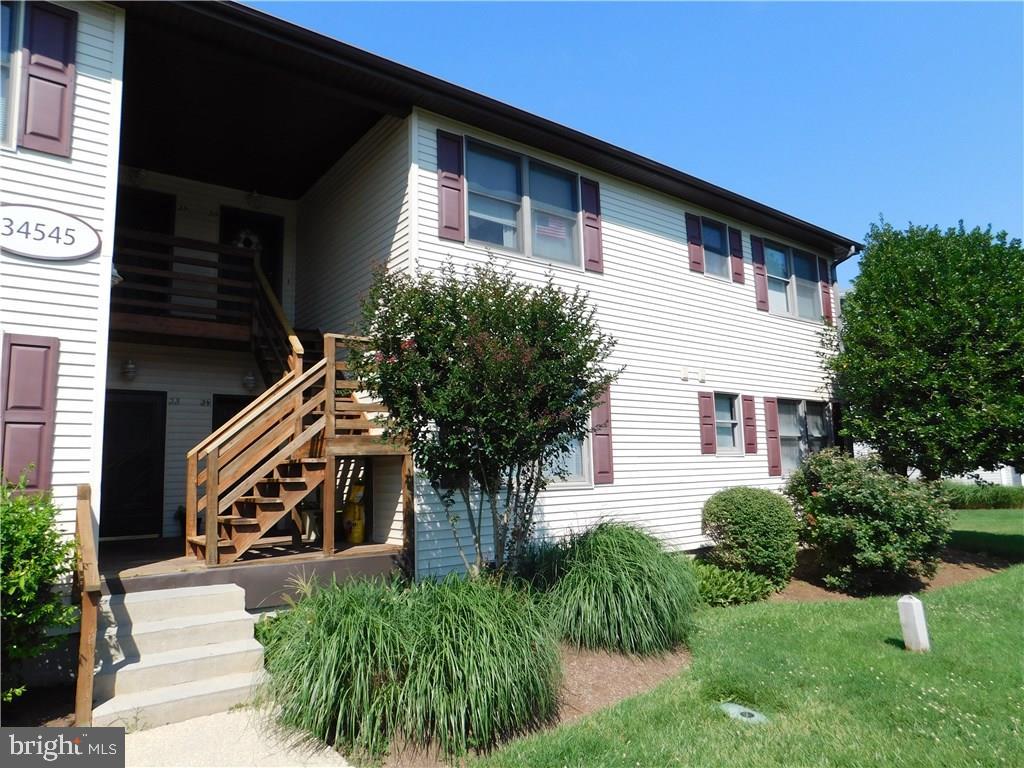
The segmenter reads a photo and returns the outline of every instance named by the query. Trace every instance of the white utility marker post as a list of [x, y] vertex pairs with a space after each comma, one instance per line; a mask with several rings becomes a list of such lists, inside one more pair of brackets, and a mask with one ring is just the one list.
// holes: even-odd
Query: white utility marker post
[[926, 652], [930, 650], [930, 644], [923, 606], [920, 600], [910, 595], [905, 595], [898, 600], [898, 608], [904, 643], [907, 650], [918, 652]]

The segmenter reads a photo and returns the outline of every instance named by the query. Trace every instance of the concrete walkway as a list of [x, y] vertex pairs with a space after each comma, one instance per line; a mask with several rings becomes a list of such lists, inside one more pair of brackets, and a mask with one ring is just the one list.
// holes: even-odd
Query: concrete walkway
[[279, 735], [256, 709], [239, 709], [233, 711], [200, 717], [147, 730], [126, 734], [126, 764], [128, 768], [137, 768], [162, 766], [215, 768], [271, 766], [282, 768], [305, 766], [332, 766], [344, 768], [350, 766], [338, 753], [321, 745], [296, 743], [295, 739]]

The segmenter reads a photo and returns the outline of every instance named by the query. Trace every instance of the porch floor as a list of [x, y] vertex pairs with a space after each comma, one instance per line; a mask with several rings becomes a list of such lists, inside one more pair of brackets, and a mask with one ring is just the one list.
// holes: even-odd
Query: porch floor
[[251, 609], [276, 606], [282, 603], [284, 594], [295, 594], [289, 583], [294, 576], [314, 577], [325, 583], [333, 579], [385, 576], [394, 569], [403, 547], [392, 544], [339, 544], [333, 555], [325, 556], [319, 544], [309, 543], [294, 548], [289, 535], [264, 539], [235, 564], [211, 567], [193, 557], [182, 554], [182, 541], [176, 538], [128, 541], [107, 541], [100, 544], [99, 567], [103, 591], [109, 594], [219, 583], [236, 583], [246, 589], [246, 606]]

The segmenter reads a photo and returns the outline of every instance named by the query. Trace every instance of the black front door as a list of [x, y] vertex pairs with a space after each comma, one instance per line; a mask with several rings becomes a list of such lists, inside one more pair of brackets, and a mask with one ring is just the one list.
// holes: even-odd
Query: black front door
[[100, 538], [159, 536], [162, 530], [166, 409], [166, 392], [108, 390], [106, 395], [100, 523]]
[[254, 397], [241, 395], [227, 395], [213, 394], [211, 432], [215, 431], [229, 420], [252, 401]]

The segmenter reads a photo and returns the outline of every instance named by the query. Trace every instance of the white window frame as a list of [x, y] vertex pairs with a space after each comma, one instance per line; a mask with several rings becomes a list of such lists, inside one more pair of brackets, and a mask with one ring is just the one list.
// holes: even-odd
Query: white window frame
[[[546, 161], [537, 159], [507, 148], [466, 136], [463, 150], [464, 154], [463, 165], [466, 175], [466, 201], [464, 207], [464, 224], [466, 236], [466, 243], [493, 252], [522, 257], [550, 266], [583, 271], [582, 230], [583, 226], [582, 193], [579, 173]], [[471, 239], [469, 224], [470, 214], [469, 197], [471, 193], [469, 187], [469, 154], [470, 144], [518, 159], [521, 194], [517, 221], [519, 248], [513, 249], [485, 241]], [[570, 263], [548, 259], [533, 255], [533, 201], [530, 195], [529, 174], [531, 162], [573, 177], [576, 202], [575, 222], [572, 245], [574, 260]], [[538, 202], [537, 209], [565, 219], [563, 212]], [[502, 198], [494, 198], [507, 202]]]
[[[725, 282], [732, 282], [731, 257], [729, 235], [729, 226], [724, 222], [708, 217], [700, 216], [701, 236], [702, 247], [705, 255], [705, 263], [704, 274], [709, 277]], [[725, 250], [725, 254], [715, 254], [724, 256], [726, 268], [724, 274], [720, 274], [708, 271], [707, 266], [707, 256], [708, 250], [704, 233], [704, 228], [706, 222], [716, 228], [721, 227], [723, 231], [723, 241]]]
[[0, 148], [8, 150], [16, 149], [17, 144], [22, 84], [22, 52], [24, 44], [25, 17], [26, 9], [24, 0], [16, 0], [13, 4], [16, 15], [15, 19], [16, 31], [13, 41], [10, 64], [8, 102], [5, 106], [8, 112], [7, 117], [7, 136], [0, 136]]
[[591, 425], [588, 420], [588, 431], [581, 439], [582, 462], [583, 476], [563, 479], [554, 476], [549, 479], [548, 488], [552, 490], [594, 489], [593, 474], [593, 460], [591, 446]]
[[[713, 395], [712, 407], [714, 419], [716, 455], [738, 455], [743, 453], [741, 407], [740, 396], [736, 393], [715, 391]], [[731, 423], [718, 420], [717, 401], [718, 397], [726, 397], [731, 400], [733, 417]], [[718, 429], [720, 425], [730, 424], [732, 428], [734, 445], [730, 447], [723, 447], [719, 444]]]
[[[787, 281], [787, 299], [789, 307], [789, 312], [781, 312], [771, 309], [769, 289], [769, 310], [771, 314], [782, 317], [788, 317], [805, 322], [809, 322], [821, 324], [824, 317], [821, 292], [820, 288], [821, 276], [819, 257], [815, 254], [802, 248], [786, 245], [775, 240], [765, 238], [763, 247], [785, 252], [788, 276]], [[794, 267], [794, 255], [797, 251], [810, 257], [814, 264], [815, 273], [816, 299], [818, 314], [818, 318], [809, 318], [798, 314], [797, 305], [796, 277]], [[773, 277], [768, 270], [766, 261], [765, 266], [766, 279], [769, 285], [772, 280], [782, 281], [782, 278]]]
[[[797, 403], [798, 413], [800, 464], [811, 454], [807, 416], [807, 407], [809, 403], [817, 404], [823, 406], [823, 416], [825, 424], [825, 444], [823, 448], [835, 446], [835, 438], [830, 407], [828, 402], [818, 400], [790, 398], [778, 398], [777, 403]], [[783, 475], [787, 476], [794, 470], [783, 467]], [[782, 455], [781, 446], [782, 437], [780, 424], [779, 436], [780, 444], [780, 464]]]

